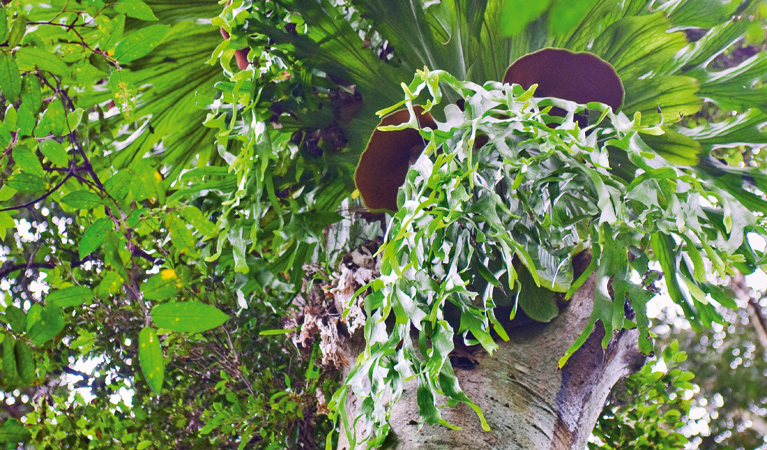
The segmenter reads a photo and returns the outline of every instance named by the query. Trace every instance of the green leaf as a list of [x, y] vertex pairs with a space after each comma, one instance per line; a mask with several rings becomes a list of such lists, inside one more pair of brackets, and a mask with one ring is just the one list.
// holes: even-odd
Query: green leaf
[[[109, 51], [122, 39], [124, 30], [125, 19], [125, 15], [121, 14], [111, 19], [103, 14], [99, 14], [95, 19], [99, 29], [102, 33], [99, 43], [100, 48], [105, 51]], [[95, 55], [99, 58], [104, 58], [100, 55]]]
[[104, 276], [102, 280], [96, 288], [95, 293], [99, 298], [106, 299], [111, 294], [119, 292], [124, 282], [124, 278], [118, 273], [114, 271], [108, 271]]
[[43, 310], [39, 321], [34, 324], [29, 331], [28, 335], [32, 343], [38, 347], [42, 345], [46, 342], [52, 339], [62, 331], [65, 325], [64, 316], [60, 307], [56, 305], [47, 305]]
[[0, 8], [0, 43], [5, 42], [8, 37], [8, 32], [9, 32], [7, 20], [8, 18], [4, 8]]
[[42, 106], [42, 95], [37, 77], [31, 76], [26, 76], [22, 79], [21, 90], [21, 97], [22, 103], [26, 105], [33, 114], [37, 114]]
[[4, 96], [11, 101], [15, 100], [19, 95], [21, 88], [21, 78], [19, 68], [16, 62], [10, 54], [3, 51], [0, 54], [0, 87]]
[[[590, 51], [599, 56], [611, 64], [618, 73], [623, 81], [636, 79], [656, 69], [674, 57], [676, 53], [687, 45], [687, 40], [682, 32], [666, 32], [671, 25], [668, 19], [661, 13], [624, 18], [614, 23], [596, 38]], [[627, 88], [625, 92], [629, 93], [631, 89]]]
[[154, 21], [158, 20], [148, 5], [140, 0], [119, 0], [115, 5], [114, 9], [118, 12], [123, 13], [130, 17], [146, 21]]
[[[579, 25], [593, 7], [597, 0], [558, 0], [551, 9], [549, 16], [549, 29], [552, 36], [561, 36], [569, 33]], [[533, 0], [527, 4], [535, 4]]]
[[678, 128], [679, 132], [696, 140], [705, 145], [718, 145], [725, 146], [748, 145], [758, 145], [767, 143], [767, 129], [763, 128], [767, 120], [767, 113], [754, 109], [745, 113], [727, 119], [721, 122], [708, 124], [691, 129], [683, 128]]
[[146, 55], [159, 45], [169, 30], [170, 26], [157, 24], [146, 27], [136, 31], [131, 34], [120, 43], [115, 51], [114, 57], [122, 63], [130, 62]]
[[4, 376], [6, 384], [11, 388], [15, 388], [21, 384], [21, 379], [19, 375], [15, 355], [15, 348], [16, 342], [13, 336], [6, 334], [2, 343], [3, 347], [2, 372]]
[[26, 329], [26, 324], [27, 320], [26, 315], [20, 308], [10, 305], [6, 310], [5, 315], [8, 323], [13, 331], [18, 334], [23, 333]]
[[18, 114], [17, 128], [21, 137], [26, 137], [31, 135], [36, 123], [36, 113], [32, 112], [31, 108], [27, 103], [22, 103], [19, 109]]
[[45, 137], [50, 133], [56, 136], [62, 136], [69, 130], [66, 130], [66, 115], [63, 104], [58, 97], [50, 102], [35, 130], [35, 136], [39, 138]]
[[95, 193], [88, 191], [75, 191], [61, 198], [61, 202], [73, 208], [81, 210], [90, 210], [104, 205], [104, 201]]
[[699, 161], [699, 156], [702, 152], [702, 148], [699, 142], [672, 129], [673, 128], [663, 127], [664, 134], [656, 136], [648, 135], [642, 136], [641, 140], [659, 155], [666, 159], [671, 164], [683, 166], [695, 166]]
[[34, 303], [29, 309], [27, 313], [27, 319], [26, 328], [27, 334], [31, 330], [32, 326], [40, 320], [42, 316], [43, 309], [42, 305], [38, 303]]
[[53, 139], [47, 139], [39, 142], [39, 149], [55, 166], [65, 167], [69, 165], [69, 156], [66, 149], [64, 148], [62, 144]]
[[31, 433], [18, 422], [14, 419], [9, 419], [0, 429], [0, 443], [5, 443], [14, 444], [28, 441], [31, 437]]
[[179, 279], [176, 273], [173, 269], [165, 269], [150, 278], [142, 288], [142, 292], [144, 293], [144, 298], [148, 300], [163, 300], [175, 296], [179, 290]]
[[21, 41], [25, 35], [26, 31], [26, 27], [28, 22], [27, 15], [21, 14], [12, 24], [9, 34], [7, 44], [9, 48], [14, 48], [19, 45]]
[[220, 326], [230, 317], [213, 306], [197, 302], [171, 302], [159, 305], [153, 308], [151, 313], [152, 319], [157, 327], [169, 329], [174, 331], [195, 333], [205, 331]]
[[70, 131], [74, 130], [78, 127], [81, 122], [84, 110], [81, 108], [77, 108], [72, 112], [67, 115], [67, 126]]
[[201, 211], [197, 208], [192, 206], [187, 206], [182, 212], [184, 217], [193, 227], [197, 231], [201, 233], [204, 237], [214, 238], [218, 236], [220, 231], [216, 225], [205, 217]]
[[69, 66], [56, 54], [48, 51], [28, 46], [24, 46], [17, 51], [16, 56], [19, 66], [21, 70], [30, 71], [34, 70], [35, 68], [52, 73], [52, 74], [64, 77], [68, 76], [70, 72]]
[[532, 1], [526, 0], [506, 0], [503, 7], [501, 19], [503, 33], [508, 36], [512, 36], [521, 32], [533, 21], [543, 14], [549, 7], [551, 0]]
[[15, 228], [15, 223], [10, 213], [8, 212], [0, 212], [0, 242], [6, 238], [6, 230]]
[[164, 363], [162, 351], [156, 329], [149, 327], [145, 327], [140, 331], [139, 338], [139, 362], [146, 381], [154, 392], [159, 395], [161, 391], [164, 379]]
[[114, 225], [111, 219], [107, 218], [101, 218], [92, 224], [83, 234], [78, 246], [78, 252], [81, 259], [88, 255], [100, 247], [104, 241], [107, 232], [112, 230]]
[[32, 384], [36, 377], [36, 365], [31, 353], [31, 351], [28, 345], [25, 341], [19, 340], [21, 341], [16, 342], [15, 349], [15, 356], [17, 368], [20, 379], [24, 386], [28, 386]]
[[62, 307], [81, 306], [83, 303], [87, 305], [91, 303], [92, 299], [95, 295], [93, 291], [89, 288], [84, 286], [72, 286], [62, 289], [60, 289], [49, 294], [46, 298], [46, 303]]
[[187, 223], [174, 214], [168, 216], [167, 222], [167, 226], [170, 232], [172, 242], [176, 248], [178, 248], [181, 253], [194, 253], [195, 249], [196, 241], [194, 238], [191, 230], [187, 228]]
[[34, 193], [44, 191], [46, 188], [46, 182], [44, 178], [26, 173], [17, 173], [7, 180], [7, 185], [16, 190], [22, 192]]
[[19, 166], [22, 170], [30, 174], [41, 177], [45, 177], [45, 173], [39, 160], [35, 154], [24, 145], [17, 145], [12, 152], [13, 159]]
[[519, 305], [526, 314], [531, 318], [539, 322], [549, 322], [559, 315], [559, 310], [555, 298], [555, 293], [543, 287], [537, 286], [534, 280], [527, 270], [522, 269], [518, 271], [518, 275], [521, 286], [518, 295], [518, 299]]

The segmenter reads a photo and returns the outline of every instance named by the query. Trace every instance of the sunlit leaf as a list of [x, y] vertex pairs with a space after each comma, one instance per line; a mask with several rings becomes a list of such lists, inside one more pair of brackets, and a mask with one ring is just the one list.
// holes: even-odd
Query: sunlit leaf
[[60, 200], [66, 205], [76, 209], [88, 210], [96, 208], [104, 205], [104, 201], [94, 192], [80, 190], [82, 191], [76, 191], [66, 195]]
[[107, 218], [101, 218], [96, 221], [90, 226], [86, 230], [83, 234], [78, 245], [78, 252], [81, 259], [85, 257], [100, 247], [106, 237], [107, 232], [112, 230], [114, 225], [111, 219]]
[[206, 331], [217, 327], [224, 323], [229, 317], [218, 309], [212, 306], [203, 303], [195, 302], [171, 302], [155, 306], [151, 311], [152, 319], [157, 327], [182, 332], [188, 332], [193, 333]]
[[154, 392], [159, 395], [161, 391], [164, 380], [164, 361], [161, 347], [157, 332], [154, 328], [144, 327], [139, 334], [139, 347], [138, 351], [139, 357], [139, 362], [146, 381]]
[[81, 306], [83, 304], [90, 304], [95, 295], [90, 288], [83, 286], [72, 286], [57, 290], [47, 295], [46, 302], [61, 307]]
[[39, 320], [34, 323], [29, 330], [28, 335], [32, 343], [38, 347], [52, 339], [62, 331], [65, 325], [63, 313], [60, 306], [54, 305], [47, 305], [42, 312]]
[[122, 41], [118, 45], [115, 51], [114, 57], [122, 63], [126, 63], [147, 55], [149, 53], [160, 44], [169, 30], [169, 26], [158, 24], [145, 27], [132, 33]]
[[14, 59], [10, 54], [4, 51], [0, 53], [0, 87], [4, 96], [9, 99], [14, 100], [19, 95], [21, 88], [21, 79], [18, 65]]

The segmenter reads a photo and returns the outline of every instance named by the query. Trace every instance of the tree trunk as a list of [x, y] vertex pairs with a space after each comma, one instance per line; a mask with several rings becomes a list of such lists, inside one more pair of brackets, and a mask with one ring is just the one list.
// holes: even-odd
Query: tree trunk
[[[443, 407], [443, 416], [449, 423], [462, 427], [456, 431], [446, 427], [425, 425], [419, 430], [416, 397], [416, 381], [411, 381], [401, 399], [394, 407], [390, 419], [391, 431], [383, 448], [400, 450], [421, 449], [488, 449], [583, 450], [612, 387], [620, 378], [638, 370], [644, 362], [644, 356], [637, 350], [638, 330], [624, 330], [614, 335], [606, 350], [600, 346], [604, 331], [600, 323], [584, 345], [573, 355], [561, 370], [557, 368], [558, 361], [587, 325], [593, 305], [594, 280], [592, 276], [565, 305], [557, 318], [548, 324], [532, 323], [509, 330], [510, 342], [500, 342], [500, 348], [491, 356], [480, 350], [451, 357], [457, 376], [464, 391], [482, 410], [491, 428], [489, 432], [483, 432], [476, 414], [467, 406]], [[358, 399], [352, 398], [346, 403], [351, 416], [356, 413]], [[351, 447], [342, 431], [339, 441], [339, 450], [347, 450]], [[365, 424], [359, 424], [357, 432], [360, 437]]]

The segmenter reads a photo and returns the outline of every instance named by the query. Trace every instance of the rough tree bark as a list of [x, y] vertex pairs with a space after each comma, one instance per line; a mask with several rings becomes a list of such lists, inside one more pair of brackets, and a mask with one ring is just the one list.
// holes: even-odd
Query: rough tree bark
[[[440, 426], [424, 426], [419, 430], [415, 383], [411, 382], [391, 414], [391, 431], [384, 448], [400, 450], [431, 449], [488, 449], [583, 450], [611, 388], [620, 378], [637, 371], [646, 359], [638, 350], [638, 330], [624, 330], [614, 335], [606, 350], [600, 344], [605, 331], [599, 323], [587, 341], [569, 360], [562, 370], [557, 368], [558, 361], [587, 325], [593, 305], [594, 280], [592, 276], [563, 307], [558, 317], [548, 324], [533, 323], [510, 329], [510, 342], [500, 342], [500, 347], [492, 357], [481, 350], [458, 352], [451, 359], [463, 390], [482, 410], [492, 430], [483, 432], [476, 414], [464, 403], [452, 408], [443, 407], [443, 416], [449, 423], [462, 427], [456, 431]], [[351, 447], [342, 432], [337, 449], [347, 450]], [[357, 410], [357, 399], [351, 398], [346, 405], [351, 415]], [[360, 424], [357, 431], [360, 437], [365, 424]]]

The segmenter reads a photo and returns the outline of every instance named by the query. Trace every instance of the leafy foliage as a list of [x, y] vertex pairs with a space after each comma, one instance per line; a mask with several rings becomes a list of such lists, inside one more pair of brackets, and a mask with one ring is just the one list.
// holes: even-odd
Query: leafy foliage
[[[720, 321], [710, 299], [729, 307], [727, 297], [705, 277], [708, 263], [722, 276], [735, 268], [747, 272], [763, 261], [743, 237], [762, 230], [764, 173], [726, 165], [717, 157], [729, 148], [765, 144], [764, 54], [723, 72], [711, 64], [713, 57], [753, 30], [753, 22], [729, 20], [732, 13], [752, 14], [755, 4], [711, 8], [710, 2], [672, 1], [653, 11], [647, 1], [592, 0], [565, 10], [561, 1], [531, 13], [508, 31], [502, 19], [512, 1], [389, 2], [304, 0], [207, 2], [120, 0], [114, 3], [12, 2], [0, 10], [1, 153], [0, 158], [0, 288], [4, 289], [2, 387], [9, 408], [0, 439], [45, 448], [210, 448], [316, 448], [332, 424], [319, 417], [336, 386], [331, 369], [317, 366], [324, 344], [315, 344], [302, 359], [277, 332], [317, 277], [333, 273], [345, 253], [383, 234], [375, 217], [359, 210], [353, 177], [361, 153], [378, 122], [377, 112], [408, 106], [411, 121], [394, 128], [414, 128], [413, 109], [420, 105], [433, 113], [437, 125], [415, 131], [428, 149], [408, 173], [380, 253], [382, 274], [364, 292], [366, 348], [355, 371], [330, 402], [347, 426], [343, 396], [355, 393], [376, 426], [371, 446], [385, 437], [387, 412], [405, 378], [418, 377], [423, 422], [444, 423], [432, 402], [437, 394], [474, 406], [455, 381], [448, 357], [456, 336], [491, 351], [503, 333], [493, 308], [502, 304], [542, 322], [556, 316], [555, 295], [570, 295], [585, 278], [573, 279], [570, 261], [577, 252], [591, 249], [593, 273], [601, 282], [587, 336], [598, 321], [609, 331], [639, 326], [644, 351], [651, 350], [644, 307], [653, 279], [635, 280], [658, 260], [670, 293], [697, 328]], [[510, 62], [547, 46], [592, 52], [615, 67], [627, 94], [621, 111], [533, 97], [535, 90], [499, 84]], [[698, 112], [706, 103], [738, 112], [697, 121], [679, 119]], [[682, 30], [710, 26], [701, 39], [690, 43]], [[404, 100], [400, 84], [424, 66], [406, 90]], [[624, 298], [633, 306], [636, 318], [625, 316]], [[422, 339], [409, 340], [413, 328]]]
[[653, 449], [684, 449], [687, 440], [681, 432], [684, 417], [688, 415], [692, 401], [688, 392], [692, 393], [694, 373], [676, 367], [686, 360], [687, 356], [685, 352], [679, 350], [679, 345], [675, 340], [662, 351], [664, 370], [660, 370], [653, 364], [647, 364], [637, 373], [630, 376], [622, 387], [614, 392], [593, 433], [601, 442], [588, 444], [590, 449], [616, 449], [620, 448]]

